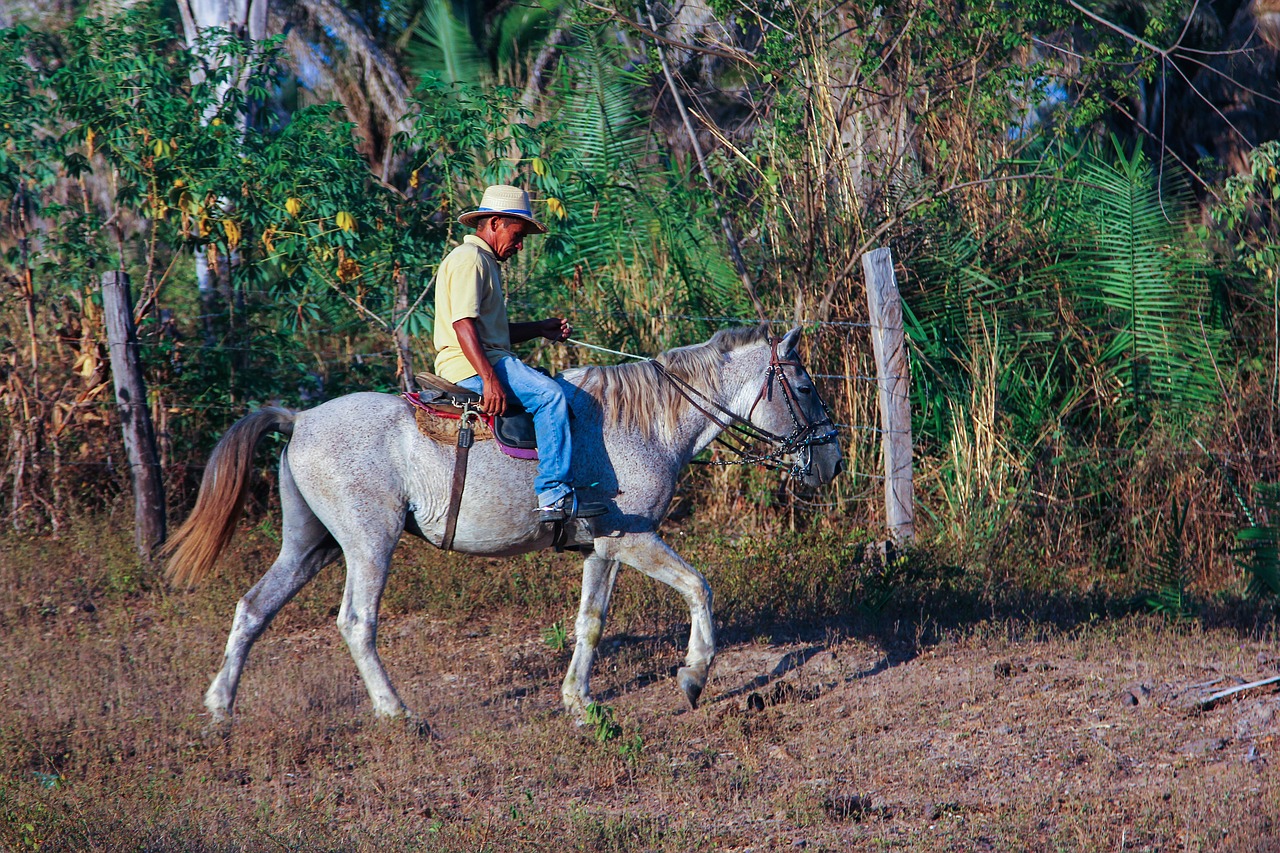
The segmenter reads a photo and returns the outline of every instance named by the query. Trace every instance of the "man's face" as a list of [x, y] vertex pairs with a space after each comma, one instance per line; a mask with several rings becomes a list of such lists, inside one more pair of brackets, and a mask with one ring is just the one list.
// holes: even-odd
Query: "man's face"
[[490, 220], [490, 224], [486, 234], [482, 236], [490, 246], [499, 260], [504, 261], [512, 257], [521, 250], [524, 238], [532, 228], [523, 220], [510, 217], [497, 216]]

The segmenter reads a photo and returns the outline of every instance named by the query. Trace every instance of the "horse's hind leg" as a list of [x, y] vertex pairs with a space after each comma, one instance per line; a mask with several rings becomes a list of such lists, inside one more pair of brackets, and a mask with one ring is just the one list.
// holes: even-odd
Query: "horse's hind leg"
[[381, 599], [389, 573], [391, 556], [403, 531], [404, 512], [387, 514], [380, 507], [370, 512], [350, 512], [329, 521], [345, 555], [347, 568], [345, 587], [337, 621], [339, 630], [346, 643], [369, 694], [375, 714], [389, 717], [408, 716], [408, 712], [389, 679], [376, 648], [378, 613]]
[[567, 711], [579, 720], [586, 720], [586, 706], [591, 702], [589, 690], [590, 671], [603, 630], [620, 563], [592, 554], [584, 562], [581, 602], [575, 626], [576, 640], [572, 659], [562, 686], [562, 700]]
[[280, 554], [266, 574], [239, 601], [226, 647], [223, 665], [205, 694], [205, 704], [216, 723], [225, 720], [233, 705], [241, 673], [251, 647], [282, 607], [326, 565], [340, 554], [340, 548], [300, 495], [290, 473], [286, 453], [282, 457], [280, 472], [280, 491], [282, 507], [282, 544]]
[[388, 577], [391, 553], [399, 536], [386, 543], [347, 544], [344, 549], [347, 557], [347, 575], [343, 598], [338, 617], [338, 626], [369, 693], [375, 714], [389, 717], [408, 716], [408, 711], [392, 685], [376, 649], [377, 621], [381, 597]]
[[712, 590], [701, 573], [685, 561], [655, 533], [627, 534], [617, 540], [596, 540], [606, 543], [607, 556], [619, 560], [672, 587], [681, 594], [690, 609], [691, 629], [685, 664], [677, 673], [678, 682], [691, 706], [695, 707], [704, 688], [716, 650], [712, 620]]

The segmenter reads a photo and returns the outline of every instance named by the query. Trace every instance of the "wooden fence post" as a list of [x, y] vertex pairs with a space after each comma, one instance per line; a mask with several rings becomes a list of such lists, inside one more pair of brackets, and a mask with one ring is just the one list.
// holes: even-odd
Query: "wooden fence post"
[[910, 400], [910, 379], [900, 297], [894, 272], [891, 250], [886, 247], [866, 253], [862, 256], [870, 318], [871, 333], [879, 387], [885, 480], [886, 521], [891, 539], [896, 545], [914, 542], [914, 517], [912, 471], [912, 442]]
[[153, 427], [140, 365], [129, 280], [126, 273], [112, 271], [102, 275], [103, 306], [114, 386], [135, 503], [135, 543], [143, 562], [149, 561], [155, 547], [165, 539], [165, 498]]

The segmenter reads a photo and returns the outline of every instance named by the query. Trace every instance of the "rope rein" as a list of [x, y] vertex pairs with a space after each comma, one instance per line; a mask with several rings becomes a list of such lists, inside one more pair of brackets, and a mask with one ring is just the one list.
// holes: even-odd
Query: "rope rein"
[[649, 357], [641, 356], [592, 344], [571, 338], [566, 338], [565, 342], [577, 346], [605, 353], [624, 357], [640, 361], [646, 361], [651, 360]]

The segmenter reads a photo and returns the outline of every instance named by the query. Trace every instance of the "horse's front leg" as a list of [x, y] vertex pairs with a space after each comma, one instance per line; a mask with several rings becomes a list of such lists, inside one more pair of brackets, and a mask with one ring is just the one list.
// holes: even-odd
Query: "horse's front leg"
[[715, 652], [715, 642], [712, 621], [712, 590], [702, 574], [685, 561], [653, 532], [641, 534], [627, 534], [617, 540], [605, 540], [608, 556], [619, 560], [672, 587], [682, 595], [690, 609], [691, 629], [685, 664], [677, 673], [678, 682], [691, 706], [695, 708], [705, 687]]
[[618, 561], [604, 558], [593, 553], [584, 562], [580, 608], [575, 625], [575, 645], [572, 659], [562, 686], [562, 697], [565, 709], [581, 723], [586, 721], [586, 708], [591, 702], [589, 688], [590, 672], [607, 617], [609, 604], [620, 566]]

